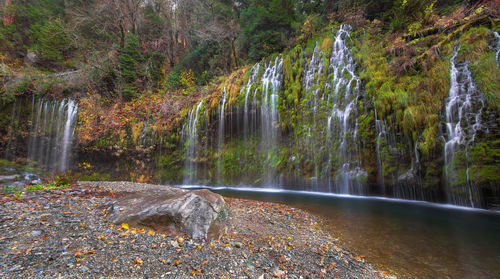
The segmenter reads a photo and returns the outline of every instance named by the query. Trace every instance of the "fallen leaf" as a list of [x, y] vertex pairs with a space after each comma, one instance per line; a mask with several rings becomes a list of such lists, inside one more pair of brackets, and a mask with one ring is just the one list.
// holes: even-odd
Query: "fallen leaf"
[[143, 260], [139, 257], [137, 257], [133, 262], [137, 264], [143, 264]]
[[126, 223], [122, 223], [121, 226], [122, 230], [123, 229], [129, 230], [129, 225]]

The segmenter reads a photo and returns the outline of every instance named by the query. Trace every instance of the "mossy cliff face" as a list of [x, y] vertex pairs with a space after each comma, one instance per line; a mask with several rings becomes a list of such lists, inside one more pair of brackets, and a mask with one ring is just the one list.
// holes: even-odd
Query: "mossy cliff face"
[[[469, 184], [479, 192], [480, 198], [474, 206], [489, 207], [499, 200], [498, 192], [500, 164], [497, 152], [499, 133], [496, 122], [499, 114], [500, 75], [493, 46], [493, 31], [485, 26], [470, 27], [454, 37], [435, 35], [413, 39], [403, 36], [389, 41], [374, 22], [343, 37], [341, 41], [348, 46], [348, 55], [355, 63], [355, 72], [349, 72], [346, 67], [347, 61], [345, 57], [332, 67], [332, 55], [336, 55], [339, 25], [330, 26], [334, 32], [325, 32], [305, 43], [277, 56], [282, 62], [282, 76], [278, 88], [274, 88], [266, 74], [276, 61], [276, 56], [263, 61], [236, 78], [226, 80], [223, 84], [237, 84], [233, 88], [221, 119], [222, 90], [209, 98], [198, 121], [196, 156], [187, 159], [195, 164], [185, 166], [185, 172], [198, 170], [193, 183], [222, 184], [245, 184], [357, 194], [374, 194], [401, 198], [448, 202], [449, 191], [461, 192], [459, 184]], [[450, 88], [450, 60], [456, 44], [461, 46], [457, 59], [461, 63], [467, 63], [485, 106], [481, 114], [481, 126], [468, 150], [468, 165], [461, 164], [464, 151], [457, 152], [453, 163], [459, 177], [452, 183], [445, 177], [443, 151], [447, 131], [444, 111]], [[267, 145], [263, 126], [267, 113], [263, 108], [269, 100], [269, 88], [278, 92], [276, 107], [280, 118], [271, 124], [278, 136], [277, 144]], [[345, 120], [346, 124], [336, 124], [335, 119]], [[348, 99], [355, 90], [359, 90], [353, 99]], [[350, 111], [346, 111], [346, 104], [351, 104]], [[468, 179], [464, 179], [464, 172], [469, 172]], [[190, 147], [190, 142], [184, 142], [184, 147]], [[439, 49], [430, 51], [438, 43]], [[272, 174], [271, 181], [265, 176]]]
[[[74, 143], [76, 151], [73, 162], [74, 170], [84, 166], [97, 178], [103, 173], [114, 173], [116, 178], [169, 183], [180, 183], [269, 186], [291, 189], [383, 196], [444, 202], [454, 193], [464, 197], [463, 189], [476, 189], [478, 198], [472, 206], [490, 208], [499, 202], [500, 169], [499, 146], [500, 130], [497, 123], [500, 118], [500, 72], [493, 47], [496, 43], [493, 33], [496, 29], [484, 23], [459, 27], [441, 35], [431, 32], [415, 32], [422, 35], [384, 33], [375, 20], [355, 30], [335, 23], [313, 38], [283, 53], [274, 55], [255, 65], [245, 67], [192, 93], [146, 93], [133, 102], [109, 104], [95, 94], [78, 97], [79, 111]], [[455, 62], [467, 66], [484, 105], [480, 114], [480, 126], [469, 145], [461, 144], [448, 164], [455, 171], [453, 176], [447, 176], [443, 149], [448, 137], [445, 107], [449, 100], [451, 60], [456, 45], [461, 45]], [[29, 132], [30, 125], [32, 100], [6, 104], [2, 110], [2, 150], [10, 159], [26, 157]]]

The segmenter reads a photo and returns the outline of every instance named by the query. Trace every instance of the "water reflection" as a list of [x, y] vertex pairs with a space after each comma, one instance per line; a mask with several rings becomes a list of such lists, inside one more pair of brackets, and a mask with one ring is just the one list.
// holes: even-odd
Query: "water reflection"
[[361, 199], [287, 192], [275, 192], [241, 191], [224, 188], [212, 189], [225, 196], [285, 203], [291, 206], [304, 209], [325, 218], [327, 227], [343, 242], [345, 247], [365, 256], [369, 262], [377, 264], [385, 270], [393, 271], [406, 278], [500, 278], [500, 213], [477, 210], [461, 210], [422, 203], [409, 203], [367, 198]]

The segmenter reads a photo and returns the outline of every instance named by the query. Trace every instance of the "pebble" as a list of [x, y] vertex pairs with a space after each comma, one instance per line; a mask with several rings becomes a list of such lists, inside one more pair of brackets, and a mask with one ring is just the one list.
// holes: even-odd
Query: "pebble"
[[[83, 183], [71, 190], [38, 191], [21, 200], [0, 201], [0, 252], [0, 278], [80, 278], [84, 277], [105, 278], [109, 276], [113, 278], [216, 278], [220, 277], [239, 278], [272, 278], [276, 276], [295, 278], [291, 274], [304, 275], [306, 270], [313, 275], [318, 275], [338, 253], [333, 247], [334, 237], [322, 231], [315, 217], [305, 212], [276, 204], [226, 198], [229, 210], [227, 233], [219, 240], [194, 240], [187, 236], [154, 234], [140, 233], [124, 235], [128, 231], [118, 230], [118, 226], [111, 226], [102, 209], [94, 204], [104, 205], [112, 199], [108, 191], [114, 191], [117, 197], [121, 191], [147, 190], [150, 184], [100, 182], [87, 186]], [[368, 265], [354, 266], [355, 261], [349, 252], [343, 252], [342, 257], [349, 262], [339, 261], [335, 269], [328, 269], [325, 278], [333, 278], [334, 274], [344, 278], [386, 278]], [[326, 243], [331, 243], [327, 253], [318, 253], [319, 248]], [[293, 244], [286, 238], [293, 234]], [[285, 250], [286, 245], [294, 246]], [[185, 240], [177, 242], [181, 236]], [[283, 214], [290, 211], [295, 214]], [[94, 187], [102, 184], [103, 188]]]

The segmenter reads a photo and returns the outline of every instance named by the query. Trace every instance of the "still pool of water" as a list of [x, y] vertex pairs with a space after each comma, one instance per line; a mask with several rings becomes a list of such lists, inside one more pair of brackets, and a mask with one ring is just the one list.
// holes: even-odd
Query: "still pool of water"
[[211, 190], [225, 196], [281, 203], [306, 210], [325, 219], [325, 226], [343, 243], [344, 247], [355, 252], [382, 269], [396, 274], [404, 278], [500, 278], [500, 211], [475, 210], [438, 205], [422, 202], [413, 202], [376, 198], [365, 198], [300, 192], [247, 189], [232, 189], [228, 187], [212, 187]]

